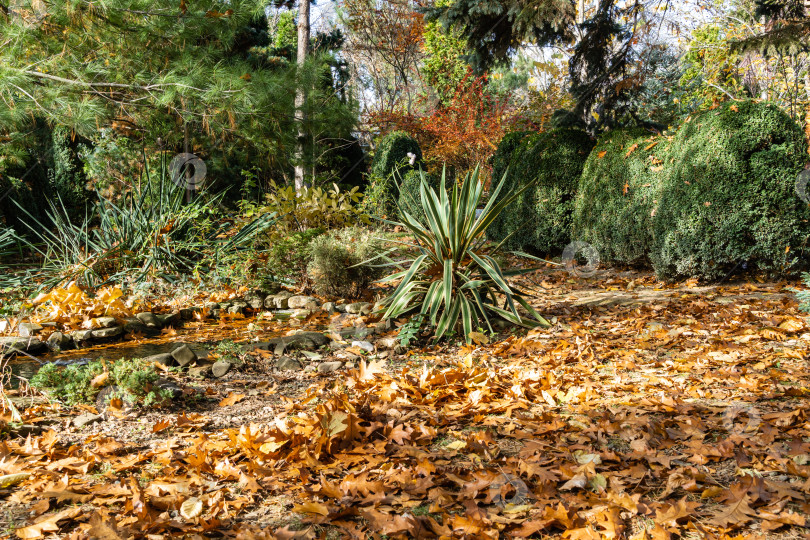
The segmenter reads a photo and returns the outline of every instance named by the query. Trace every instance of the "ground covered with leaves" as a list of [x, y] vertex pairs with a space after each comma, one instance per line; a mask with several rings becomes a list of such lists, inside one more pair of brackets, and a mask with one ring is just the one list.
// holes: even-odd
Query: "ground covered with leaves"
[[21, 538], [64, 537], [105, 539], [166, 536], [260, 538], [692, 538], [809, 538], [806, 520], [810, 509], [810, 378], [806, 357], [810, 335], [789, 283], [742, 283], [700, 287], [693, 283], [664, 286], [645, 273], [606, 273], [587, 279], [573, 279], [562, 271], [547, 271], [524, 283], [536, 296], [533, 303], [555, 326], [490, 340], [481, 333], [473, 346], [447, 345], [420, 348], [386, 358], [368, 354], [354, 369], [324, 375], [306, 371], [287, 373], [261, 368], [264, 354], [256, 352], [254, 371], [222, 381], [197, 382], [199, 398], [185, 402], [185, 410], [111, 411], [104, 423], [82, 432], [68, 427], [71, 412], [54, 404], [28, 407], [25, 423], [49, 427], [27, 437], [11, 430], [0, 445], [0, 474], [7, 475], [0, 486], [0, 510], [5, 532]]

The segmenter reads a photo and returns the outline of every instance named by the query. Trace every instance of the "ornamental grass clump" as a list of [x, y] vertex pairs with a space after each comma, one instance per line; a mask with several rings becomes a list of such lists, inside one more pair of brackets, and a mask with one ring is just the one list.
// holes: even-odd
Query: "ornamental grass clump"
[[[425, 324], [432, 328], [435, 339], [440, 339], [462, 328], [466, 341], [471, 341], [471, 333], [485, 325], [492, 332], [492, 317], [500, 318], [522, 326], [548, 326], [548, 322], [530, 307], [519, 291], [510, 286], [495, 257], [502, 243], [492, 249], [486, 250], [485, 231], [503, 210], [532, 184], [527, 185], [503, 198], [497, 196], [503, 186], [503, 179], [481, 212], [476, 214], [485, 189], [477, 167], [473, 173], [466, 176], [461, 184], [455, 183], [448, 192], [443, 172], [440, 189], [433, 189], [423, 175], [420, 184], [420, 198], [425, 217], [425, 225], [401, 207], [402, 222], [397, 225], [405, 227], [415, 239], [418, 254], [404, 263], [398, 263], [403, 269], [382, 281], [400, 281], [393, 293], [383, 301], [385, 319], [411, 315], [425, 318]], [[517, 304], [528, 312], [528, 316], [518, 313]]]

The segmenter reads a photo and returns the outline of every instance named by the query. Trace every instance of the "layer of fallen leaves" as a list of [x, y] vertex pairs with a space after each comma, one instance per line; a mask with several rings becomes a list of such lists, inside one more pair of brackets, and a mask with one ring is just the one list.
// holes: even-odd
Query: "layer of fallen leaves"
[[[208, 433], [205, 416], [190, 413], [166, 418], [153, 428], [170, 434], [160, 446], [134, 449], [108, 438], [92, 435], [82, 445], [62, 446], [56, 431], [0, 444], [0, 475], [18, 475], [0, 490], [7, 504], [25, 508], [30, 519], [14, 532], [21, 538], [39, 538], [52, 533], [78, 538], [125, 538], [189, 534], [246, 538], [309, 538], [330, 527], [349, 538], [524, 538], [551, 535], [567, 538], [734, 538], [748, 535], [805, 534], [810, 503], [810, 412], [805, 327], [792, 299], [755, 286], [725, 293], [762, 292], [758, 297], [719, 302], [702, 295], [676, 293], [664, 301], [641, 305], [581, 308], [562, 303], [552, 310], [566, 324], [487, 345], [412, 357], [410, 364], [392, 370], [379, 361], [361, 362], [358, 369], [313, 386], [303, 399], [288, 400], [286, 411], [262, 423]], [[303, 522], [298, 528], [265, 529], [245, 517], [278, 494], [287, 497]], [[227, 408], [243, 398], [232, 392], [219, 404]], [[45, 416], [48, 410], [31, 409], [25, 414]]]

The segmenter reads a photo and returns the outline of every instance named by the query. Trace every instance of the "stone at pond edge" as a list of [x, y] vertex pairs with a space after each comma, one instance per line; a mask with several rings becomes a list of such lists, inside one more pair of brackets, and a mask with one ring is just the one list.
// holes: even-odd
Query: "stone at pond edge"
[[197, 360], [197, 356], [192, 349], [185, 344], [175, 349], [171, 353], [171, 355], [180, 367], [185, 367]]
[[41, 325], [34, 323], [19, 323], [17, 330], [20, 337], [33, 337], [39, 332], [43, 330], [43, 328]]
[[373, 353], [375, 349], [371, 343], [367, 341], [352, 341], [351, 346], [353, 347], [357, 347], [370, 353]]
[[0, 337], [0, 351], [12, 350], [12, 349], [32, 354], [45, 350], [46, 346], [42, 341], [34, 337], [23, 338], [25, 337], [7, 336], [9, 337]]
[[303, 366], [301, 362], [297, 359], [286, 356], [281, 356], [277, 361], [275, 365], [276, 369], [288, 371], [293, 370], [300, 370]]
[[153, 328], [160, 327], [161, 325], [159, 320], [153, 313], [149, 312], [141, 312], [143, 313], [138, 313], [134, 316], [148, 327]]
[[77, 330], [70, 333], [73, 340], [76, 344], [78, 346], [83, 342], [89, 341], [93, 335], [93, 330]]
[[143, 322], [139, 319], [135, 317], [128, 317], [124, 319], [123, 329], [127, 333], [139, 333], [156, 332], [155, 328], [150, 328]]
[[224, 376], [231, 369], [232, 365], [231, 363], [224, 360], [219, 360], [211, 366], [211, 371], [214, 377], [220, 378]]
[[98, 422], [103, 420], [103, 416], [101, 415], [89, 413], [84, 413], [74, 418], [72, 422], [74, 427], [81, 428], [93, 423]]
[[327, 313], [332, 314], [337, 312], [336, 306], [334, 302], [327, 302], [322, 305], [322, 311], [326, 312]]
[[156, 315], [157, 320], [159, 321], [159, 326], [168, 326], [173, 325], [179, 322], [180, 317], [179, 312], [175, 312], [168, 314]]
[[346, 305], [346, 312], [352, 314], [359, 314], [366, 315], [370, 314], [373, 307], [371, 303], [363, 302], [357, 302]]
[[93, 320], [98, 328], [109, 328], [115, 326], [117, 321], [114, 317], [98, 317]]
[[255, 291], [254, 293], [245, 296], [245, 301], [250, 308], [256, 310], [261, 309], [264, 305], [264, 295]]
[[142, 358], [145, 361], [158, 363], [167, 367], [171, 367], [177, 365], [176, 361], [171, 353], [162, 353], [154, 355]]
[[343, 367], [343, 363], [338, 361], [333, 361], [329, 362], [325, 362], [318, 365], [317, 371], [322, 374], [330, 373], [338, 370]]
[[277, 294], [269, 296], [266, 298], [264, 303], [265, 307], [273, 309], [289, 309], [288, 299], [294, 295], [287, 291], [282, 291]]
[[69, 347], [72, 343], [70, 337], [65, 335], [61, 332], [56, 331], [56, 332], [51, 333], [46, 342], [47, 348], [53, 352], [60, 352], [65, 349]]
[[114, 327], [98, 329], [92, 331], [92, 337], [95, 339], [110, 339], [119, 336], [123, 334], [123, 328], [119, 326]]
[[274, 338], [268, 341], [268, 350], [272, 349], [276, 350], [280, 347], [284, 349], [306, 349], [310, 350], [318, 348], [329, 343], [330, 339], [323, 334], [318, 332], [304, 332], [279, 338]]
[[318, 308], [320, 304], [316, 298], [309, 296], [293, 296], [288, 299], [288, 307], [291, 309], [302, 309], [313, 310]]

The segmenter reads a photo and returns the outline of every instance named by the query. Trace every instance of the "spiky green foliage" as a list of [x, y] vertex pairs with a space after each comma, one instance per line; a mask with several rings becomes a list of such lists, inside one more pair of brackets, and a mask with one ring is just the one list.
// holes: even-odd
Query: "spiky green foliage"
[[[400, 209], [400, 221], [404, 218], [402, 212], [408, 213], [422, 223], [425, 223], [425, 215], [420, 196], [421, 184], [423, 176], [421, 172], [417, 170], [409, 170], [404, 176], [399, 186], [398, 208]], [[438, 189], [439, 185], [439, 181], [435, 176], [425, 173], [424, 177], [428, 184], [433, 189]]]
[[556, 129], [524, 138], [514, 153], [509, 170], [505, 176], [503, 198], [509, 193], [531, 183], [531, 188], [524, 191], [514, 201], [493, 223], [493, 227], [488, 233], [493, 240], [504, 241], [506, 246], [512, 249], [537, 252], [542, 254], [560, 252], [569, 242], [574, 199], [582, 169], [593, 145], [593, 140], [583, 131], [572, 129]]
[[649, 253], [652, 248], [653, 218], [656, 197], [659, 191], [669, 142], [664, 137], [655, 137], [642, 129], [609, 131], [602, 136], [588, 158], [583, 170], [575, 200], [572, 228], [572, 238], [589, 243], [596, 248], [602, 261], [634, 265], [647, 265]]
[[76, 280], [89, 287], [97, 287], [107, 283], [136, 283], [152, 276], [173, 280], [182, 274], [208, 273], [226, 253], [231, 257], [236, 251], [248, 248], [258, 233], [270, 226], [275, 219], [275, 213], [264, 214], [251, 221], [243, 222], [235, 231], [232, 221], [218, 218], [218, 205], [222, 195], [195, 198], [191, 203], [185, 203], [186, 191], [174, 185], [165, 167], [156, 178], [146, 177], [121, 199], [113, 200], [102, 198], [84, 218], [75, 224], [59, 197], [51, 203], [46, 222], [39, 221], [35, 216], [26, 213], [22, 224], [28, 229], [27, 246], [42, 257], [42, 265], [18, 275], [6, 269], [1, 279], [5, 282], [35, 283], [41, 288], [53, 286], [66, 280]]
[[802, 129], [776, 106], [751, 102], [733, 102], [692, 118], [676, 134], [666, 164], [668, 170], [662, 183], [654, 221], [654, 247], [651, 258], [657, 274], [664, 277], [681, 277], [698, 276], [710, 279], [722, 278], [731, 272], [745, 268], [770, 274], [786, 274], [807, 264], [810, 235], [810, 212], [807, 204], [795, 194], [796, 179], [807, 159]]
[[[502, 181], [478, 217], [476, 211], [483, 197], [484, 187], [477, 167], [474, 172], [466, 176], [461, 184], [454, 183], [448, 194], [443, 174], [440, 190], [430, 188], [426, 179], [421, 182], [420, 193], [427, 224], [423, 225], [407, 212], [403, 212], [404, 219], [401, 225], [407, 228], [417, 241], [418, 255], [404, 263], [405, 268], [382, 281], [400, 281], [393, 293], [383, 301], [386, 308], [384, 317], [393, 318], [405, 315], [422, 315], [433, 329], [435, 338], [439, 339], [460, 329], [469, 343], [471, 331], [485, 324], [492, 331], [490, 318], [494, 316], [519, 324], [528, 326], [548, 324], [507, 281], [505, 274], [494, 257], [498, 249], [488, 252], [484, 250], [485, 232], [492, 222], [521, 192], [499, 200], [497, 196], [503, 186]], [[522, 305], [529, 313], [529, 317], [521, 316], [516, 305]]]

